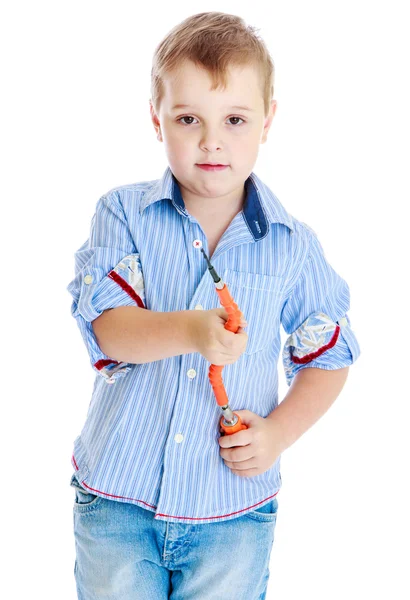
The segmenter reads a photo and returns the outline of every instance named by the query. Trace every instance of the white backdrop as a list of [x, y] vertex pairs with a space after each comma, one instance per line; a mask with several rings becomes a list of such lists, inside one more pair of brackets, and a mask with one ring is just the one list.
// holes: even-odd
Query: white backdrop
[[[94, 378], [80, 333], [70, 312], [71, 298], [65, 288], [74, 276], [74, 253], [88, 237], [91, 219], [99, 196], [116, 186], [161, 177], [166, 165], [163, 145], [157, 140], [149, 113], [151, 59], [156, 45], [171, 28], [187, 16], [206, 10], [217, 10], [242, 16], [248, 24], [259, 27], [276, 67], [275, 91], [278, 107], [266, 144], [262, 145], [254, 171], [268, 184], [289, 212], [315, 229], [331, 265], [349, 284], [352, 299], [349, 315], [363, 353], [351, 368], [346, 385], [330, 410], [282, 456], [282, 480], [267, 600], [392, 598], [402, 600], [410, 597], [407, 569], [409, 564], [409, 394], [407, 355], [408, 327], [409, 223], [409, 37], [403, 2], [343, 1], [207, 2], [177, 0], [167, 6], [124, 1], [38, 2], [17, 2], [3, 9], [0, 40], [2, 60], [1, 126], [2, 252], [2, 356], [2, 540], [7, 559], [3, 563], [2, 588], [8, 600], [40, 595], [43, 600], [76, 599], [73, 571], [75, 555], [72, 521], [74, 490], [70, 487], [72, 443], [84, 424]], [[279, 363], [280, 401], [287, 392], [283, 369]]]

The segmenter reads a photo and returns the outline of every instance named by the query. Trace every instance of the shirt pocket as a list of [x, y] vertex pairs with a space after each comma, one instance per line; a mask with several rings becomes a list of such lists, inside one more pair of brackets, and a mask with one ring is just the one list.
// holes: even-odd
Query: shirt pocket
[[251, 355], [266, 349], [273, 341], [280, 324], [280, 316], [282, 293], [284, 277], [280, 276], [270, 275], [225, 269], [223, 279], [227, 286], [233, 299], [243, 314], [248, 324], [245, 330], [248, 336], [247, 346], [244, 354]]

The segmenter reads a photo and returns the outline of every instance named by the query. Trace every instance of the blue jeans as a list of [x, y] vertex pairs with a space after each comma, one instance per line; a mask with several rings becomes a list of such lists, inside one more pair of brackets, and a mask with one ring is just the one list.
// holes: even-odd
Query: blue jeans
[[260, 508], [235, 519], [204, 524], [193, 524], [156, 521], [153, 512], [131, 503], [120, 502], [92, 494], [80, 485], [73, 473], [71, 484], [75, 488], [74, 515], [74, 531], [76, 554], [74, 572], [79, 600], [225, 600], [264, 600], [270, 572], [269, 563], [274, 536], [278, 506], [276, 497]]

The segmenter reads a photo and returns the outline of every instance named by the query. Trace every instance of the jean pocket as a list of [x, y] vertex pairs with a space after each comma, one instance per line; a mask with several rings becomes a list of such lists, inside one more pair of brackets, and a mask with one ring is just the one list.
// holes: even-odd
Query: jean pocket
[[278, 501], [276, 497], [275, 497], [267, 503], [260, 507], [256, 509], [245, 514], [244, 517], [263, 522], [276, 522], [277, 515], [278, 509]]
[[75, 489], [74, 509], [78, 511], [85, 511], [98, 505], [103, 498], [91, 492], [81, 485], [81, 484], [73, 473], [71, 480], [70, 485]]

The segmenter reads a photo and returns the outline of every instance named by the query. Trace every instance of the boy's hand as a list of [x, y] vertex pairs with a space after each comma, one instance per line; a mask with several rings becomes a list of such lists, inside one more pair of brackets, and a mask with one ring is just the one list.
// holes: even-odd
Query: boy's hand
[[[246, 349], [248, 336], [241, 325], [236, 333], [227, 330], [224, 326], [229, 317], [227, 312], [223, 307], [214, 309], [193, 312], [190, 331], [192, 342], [197, 351], [202, 354], [207, 361], [218, 366], [230, 364], [234, 363]], [[246, 322], [244, 319], [241, 324], [246, 327]]]
[[237, 475], [243, 477], [252, 477], [263, 473], [271, 467], [280, 455], [282, 451], [279, 434], [274, 426], [272, 421], [248, 410], [235, 410], [241, 420], [249, 429], [239, 431], [234, 434], [219, 437], [220, 455], [224, 460], [225, 464]]

